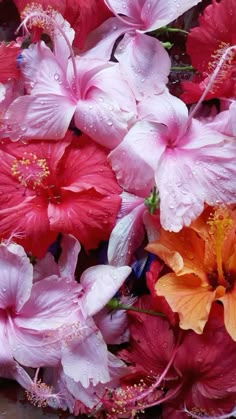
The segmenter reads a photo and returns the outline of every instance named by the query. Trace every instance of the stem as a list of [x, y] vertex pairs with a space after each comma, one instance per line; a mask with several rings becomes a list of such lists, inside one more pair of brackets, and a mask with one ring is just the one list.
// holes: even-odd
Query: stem
[[175, 66], [171, 67], [171, 71], [179, 71], [184, 70], [184, 71], [188, 70], [186, 71], [191, 71], [195, 70], [193, 66], [189, 65], [190, 66]]
[[137, 312], [146, 314], [159, 317], [166, 317], [165, 314], [162, 313], [149, 310], [145, 310], [137, 308], [138, 307], [129, 306], [122, 304], [118, 303], [117, 300], [113, 299], [109, 301], [106, 306], [108, 308], [120, 310], [124, 310]]
[[188, 35], [189, 32], [179, 28], [175, 28], [164, 26], [166, 27], [163, 27], [153, 31], [153, 33], [159, 35], [157, 34], [169, 32], [170, 33], [182, 33], [186, 35]]
[[167, 27], [163, 29], [167, 32], [171, 32], [169, 33], [174, 32], [179, 32], [187, 35], [189, 32], [182, 29], [169, 27]]

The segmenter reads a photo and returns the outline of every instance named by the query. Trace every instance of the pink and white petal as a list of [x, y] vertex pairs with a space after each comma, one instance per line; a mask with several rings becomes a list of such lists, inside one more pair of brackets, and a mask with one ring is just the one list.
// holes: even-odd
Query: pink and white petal
[[81, 382], [76, 382], [69, 377], [65, 376], [66, 383], [68, 388], [75, 398], [81, 401], [83, 404], [91, 409], [97, 405], [101, 399], [104, 393], [107, 388], [113, 388], [118, 386], [120, 382], [120, 378], [126, 374], [127, 374], [128, 370], [125, 364], [119, 359], [112, 354], [113, 353], [108, 352], [108, 364], [110, 376], [111, 380], [105, 384], [99, 383], [95, 386], [91, 384], [85, 389], [80, 383]]
[[189, 9], [198, 4], [202, 0], [183, 0], [185, 1], [177, 0], [172, 0], [168, 1], [164, 0], [146, 0], [142, 9], [141, 18], [144, 23], [145, 31], [152, 31], [160, 28], [170, 23], [176, 19]]
[[88, 387], [86, 388], [79, 382], [64, 374], [66, 386], [69, 391], [75, 398], [81, 402], [86, 406], [91, 409], [96, 406], [99, 402], [99, 400], [98, 396], [102, 396], [104, 393], [104, 388], [102, 393], [98, 395], [97, 388], [100, 385], [94, 386], [90, 383]]
[[[45, 330], [43, 333], [32, 330], [22, 328], [18, 328], [12, 321], [11, 327], [8, 328], [8, 337], [14, 359], [20, 363], [20, 364], [28, 367], [37, 368], [45, 366], [55, 366], [59, 364], [60, 360], [60, 343], [53, 343], [53, 336], [50, 330]], [[44, 337], [47, 340], [44, 344]], [[47, 336], [50, 336], [50, 339], [47, 339]]]
[[120, 184], [123, 188], [131, 193], [143, 196], [148, 193], [149, 194], [154, 185], [154, 172], [159, 163], [160, 158], [165, 149], [165, 142], [161, 139], [167, 128], [160, 124], [146, 121], [138, 121], [129, 131], [120, 145], [109, 154], [108, 159], [110, 162]]
[[73, 284], [71, 280], [68, 282], [63, 278], [59, 278], [54, 275], [33, 284], [32, 290], [30, 298], [21, 311], [20, 315], [15, 319], [15, 323], [18, 327], [36, 330], [52, 329], [56, 329], [62, 326], [70, 315], [78, 309], [77, 297], [81, 289], [80, 285], [74, 281]]
[[121, 207], [117, 218], [119, 219], [125, 216], [133, 210], [138, 206], [144, 203], [144, 199], [147, 195], [149, 192], [149, 190], [147, 190], [143, 197], [137, 196], [129, 193], [125, 191], [122, 192], [120, 196], [121, 196], [122, 201], [121, 203]]
[[60, 397], [51, 399], [48, 400], [48, 405], [55, 409], [60, 409], [65, 410], [69, 409], [70, 413], [73, 413], [75, 402], [74, 398], [70, 391], [69, 387], [67, 383], [66, 377], [60, 364], [59, 366], [54, 367], [44, 368], [43, 373], [43, 380], [51, 387], [52, 387], [55, 393], [60, 395]]
[[[16, 381], [26, 390], [30, 391], [32, 389], [32, 385], [33, 383], [31, 378], [28, 374], [23, 367], [21, 367], [18, 363], [14, 361], [14, 364], [10, 366], [9, 370], [8, 368], [9, 377], [5, 377]], [[0, 375], [2, 378], [2, 374], [0, 369]], [[7, 367], [5, 364], [5, 368]]]
[[31, 293], [32, 284], [33, 276], [33, 267], [30, 263], [29, 259], [10, 252], [6, 246], [2, 245], [0, 248], [0, 266], [1, 274], [0, 297], [0, 309], [7, 309], [13, 307], [18, 313], [22, 308], [23, 306], [29, 298]]
[[115, 294], [123, 284], [131, 272], [131, 268], [128, 266], [117, 267], [106, 265], [97, 265], [89, 268], [84, 271], [80, 279], [80, 284], [82, 285], [84, 292], [83, 296], [80, 299], [81, 307], [85, 316], [93, 316], [102, 309]]
[[21, 69], [25, 79], [25, 84], [27, 91], [34, 95], [41, 94], [52, 94], [62, 96], [68, 95], [68, 89], [66, 90], [68, 84], [66, 80], [66, 75], [52, 51], [47, 47], [43, 41], [40, 42], [32, 45], [27, 49], [23, 51], [23, 61]]
[[42, 259], [38, 260], [37, 261], [34, 266], [33, 277], [33, 282], [35, 283], [49, 276], [53, 275], [60, 276], [58, 265], [55, 261], [55, 260], [52, 254], [48, 252]]
[[174, 149], [169, 149], [165, 154], [161, 160], [155, 175], [156, 184], [159, 192], [160, 200], [160, 219], [162, 227], [167, 230], [176, 232], [180, 230], [184, 225], [187, 226], [201, 213], [204, 207], [204, 202], [206, 197], [204, 189], [201, 184], [197, 174], [194, 170], [194, 160], [189, 153], [183, 153], [179, 152]]
[[9, 136], [13, 142], [20, 139], [55, 139], [55, 140], [63, 138], [65, 135], [76, 108], [76, 103], [68, 97], [50, 94], [41, 94], [36, 96], [26, 95], [15, 100], [10, 106], [6, 114], [6, 119], [10, 129]]
[[131, 22], [138, 23], [140, 22], [141, 12], [146, 0], [138, 0], [134, 2], [133, 0], [127, 0], [120, 2], [122, 1], [116, 0], [105, 0], [106, 5], [107, 5], [112, 12], [116, 15], [120, 14], [129, 17]]
[[235, 154], [236, 156], [236, 143], [234, 138], [227, 140], [226, 138], [223, 143], [201, 148], [196, 152], [197, 161], [195, 161], [195, 168], [193, 165], [193, 171], [195, 171], [199, 184], [201, 184], [201, 188], [205, 190], [205, 201], [210, 205], [214, 205], [234, 203], [236, 194], [236, 183], [231, 179], [235, 179], [236, 175]]
[[143, 119], [149, 121], [157, 122], [164, 125], [168, 128], [170, 133], [173, 137], [177, 137], [180, 130], [186, 122], [188, 117], [188, 110], [184, 102], [169, 93], [169, 92], [166, 88], [165, 91], [158, 95], [154, 95], [143, 100], [138, 104], [138, 113], [139, 119]]
[[171, 64], [169, 56], [159, 41], [155, 38], [150, 37], [144, 34], [137, 32], [133, 34], [126, 34], [116, 49], [115, 56], [120, 64], [121, 70], [125, 79], [134, 92], [135, 98], [139, 101], [145, 97], [146, 97], [161, 93], [164, 89], [168, 81], [168, 77], [170, 70]]
[[76, 238], [71, 235], [63, 235], [61, 242], [62, 253], [61, 254], [58, 262], [58, 266], [60, 274], [61, 277], [71, 281], [74, 282], [75, 272], [76, 267], [78, 259], [78, 255], [81, 249], [81, 248], [80, 244]]
[[122, 310], [111, 311], [110, 309], [105, 308], [94, 316], [94, 320], [98, 328], [101, 332], [104, 339], [107, 345], [115, 345], [127, 342], [129, 341], [128, 321], [126, 311]]
[[[96, 72], [92, 75], [88, 81], [87, 86], [87, 92], [83, 99], [88, 98], [96, 96], [91, 93], [92, 89], [96, 87], [98, 91], [99, 98], [102, 99], [99, 92], [103, 91], [105, 95], [102, 102], [106, 105], [106, 99], [108, 99], [107, 108], [108, 110], [112, 110], [109, 101], [114, 101], [112, 102], [117, 103], [121, 110], [122, 111], [132, 115], [133, 119], [136, 117], [137, 111], [135, 98], [125, 78], [122, 74], [120, 70], [120, 65], [117, 63], [104, 63], [103, 61], [97, 60]], [[91, 66], [91, 59], [88, 64], [87, 59], [84, 65]]]
[[105, 383], [110, 379], [108, 368], [108, 354], [107, 347], [103, 339], [101, 334], [92, 321], [85, 324], [85, 329], [81, 331], [80, 339], [77, 338], [72, 341], [67, 342], [62, 348], [62, 364], [64, 373], [76, 381], [79, 381], [83, 387], [88, 388], [91, 382], [94, 385], [100, 382]]
[[75, 119], [75, 125], [81, 130], [92, 138], [96, 142], [110, 149], [114, 148], [121, 142], [128, 130], [129, 122], [134, 116], [133, 112], [126, 112], [121, 110], [119, 104], [113, 100], [111, 96], [94, 87], [90, 92], [89, 97], [85, 100], [78, 100], [74, 117]]
[[192, 119], [191, 123], [187, 130], [183, 134], [179, 142], [180, 146], [187, 150], [193, 150], [191, 151], [196, 152], [195, 150], [202, 148], [206, 146], [215, 145], [217, 146], [224, 142], [227, 138], [226, 136], [217, 131], [213, 129], [208, 125], [204, 125], [199, 121], [195, 119]]
[[[71, 55], [72, 45], [75, 35], [75, 32], [73, 28], [71, 28], [70, 23], [66, 20], [63, 17], [60, 13], [56, 12], [53, 17], [55, 22], [55, 26], [60, 27], [61, 31], [57, 30], [54, 30], [53, 35], [53, 47], [55, 55], [58, 59], [62, 67], [66, 72], [67, 62], [68, 64], [68, 59]], [[71, 48], [68, 48], [70, 44]]]
[[128, 265], [131, 261], [134, 253], [137, 248], [141, 245], [144, 238], [145, 232], [143, 221], [143, 214], [146, 208], [143, 203], [132, 210], [132, 211], [117, 222], [111, 233], [108, 245], [108, 262], [112, 265], [117, 266], [121, 266]]
[[114, 45], [116, 40], [130, 29], [128, 22], [121, 22], [119, 18], [115, 17], [111, 17], [90, 33], [87, 38], [84, 49], [81, 55], [82, 57], [92, 59], [101, 59], [105, 61], [109, 61], [111, 56]]
[[228, 110], [223, 111], [218, 114], [211, 123], [208, 124], [211, 128], [224, 134], [231, 136], [236, 136], [236, 101], [233, 101]]

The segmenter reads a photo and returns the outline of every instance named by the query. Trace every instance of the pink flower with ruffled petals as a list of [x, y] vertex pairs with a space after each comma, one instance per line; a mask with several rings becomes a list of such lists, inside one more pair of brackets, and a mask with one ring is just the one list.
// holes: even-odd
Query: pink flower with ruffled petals
[[140, 102], [138, 108], [140, 120], [132, 127], [120, 145], [110, 153], [109, 159], [123, 188], [137, 194], [143, 191], [144, 186], [152, 188], [155, 181], [160, 197], [160, 217], [163, 228], [172, 231], [179, 231], [184, 225], [188, 225], [202, 212], [205, 202], [211, 205], [234, 202], [236, 190], [233, 182], [236, 172], [234, 159], [236, 148], [236, 144], [232, 137], [225, 136], [194, 119], [188, 118], [188, 111], [186, 105], [167, 91], [162, 94], [150, 97]]
[[76, 127], [87, 134], [97, 142], [109, 148], [114, 148], [123, 138], [129, 127], [134, 121], [136, 117], [136, 104], [134, 96], [127, 83], [123, 78], [119, 69], [119, 64], [93, 59], [72, 58], [68, 60], [68, 46], [62, 37], [55, 37], [54, 46], [55, 54], [47, 47], [43, 41], [31, 46], [22, 53], [23, 57], [21, 69], [28, 94], [18, 98], [11, 104], [6, 115], [6, 121], [8, 125], [8, 134], [12, 140], [25, 139], [59, 139], [63, 138], [68, 128], [73, 116]]
[[86, 50], [86, 54], [92, 48], [92, 54], [100, 55], [105, 59], [109, 59], [115, 41], [123, 34], [152, 32], [152, 31], [160, 28], [170, 23], [189, 9], [199, 3], [202, 0], [190, 0], [180, 1], [172, 0], [168, 1], [162, 0], [143, 0], [139, 1], [127, 0], [122, 1], [118, 0], [105, 0], [105, 2], [112, 12], [114, 13], [115, 17], [110, 18], [101, 25], [89, 35]]
[[[13, 358], [24, 366], [39, 368], [45, 366], [58, 367], [62, 366], [66, 375], [86, 388], [91, 384], [95, 385], [110, 381], [109, 364], [109, 356], [106, 344], [101, 333], [93, 320], [92, 316], [100, 311], [118, 290], [132, 270], [128, 266], [120, 268], [102, 265], [96, 266], [85, 271], [81, 278], [81, 284], [77, 283], [72, 277], [62, 277], [55, 275], [48, 276], [33, 283], [33, 268], [22, 247], [18, 245], [0, 245], [0, 261], [2, 275], [0, 293], [0, 332], [3, 339], [2, 343], [8, 352], [9, 363]], [[63, 244], [64, 260], [67, 266], [67, 272], [71, 271], [77, 259], [78, 247], [71, 256], [67, 255], [72, 245], [75, 249], [75, 239], [70, 238], [69, 243], [66, 239]], [[2, 359], [5, 364], [6, 358], [5, 349], [2, 353]], [[62, 275], [65, 269], [59, 266], [59, 271]]]
[[0, 233], [1, 237], [7, 238], [15, 234], [20, 234], [19, 243], [36, 256], [42, 257], [50, 243], [54, 240], [59, 232], [75, 235], [86, 248], [96, 248], [100, 240], [107, 240], [114, 225], [121, 200], [119, 194], [121, 190], [110, 167], [107, 163], [107, 154], [105, 150], [85, 136], [78, 137], [69, 132], [61, 142], [47, 141], [42, 142], [32, 141], [26, 145], [9, 142], [1, 146], [0, 155], [1, 166], [0, 173]]

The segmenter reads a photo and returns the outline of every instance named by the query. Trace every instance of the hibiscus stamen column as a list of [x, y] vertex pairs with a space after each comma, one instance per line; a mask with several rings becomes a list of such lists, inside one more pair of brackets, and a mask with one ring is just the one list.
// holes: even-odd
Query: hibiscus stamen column
[[56, 31], [62, 36], [67, 46], [69, 51], [73, 69], [74, 77], [75, 82], [74, 87], [75, 94], [77, 94], [77, 82], [76, 84], [77, 76], [77, 72], [74, 52], [72, 48], [71, 43], [63, 28], [65, 22], [62, 16], [55, 10], [49, 6], [44, 10], [40, 4], [31, 3], [33, 4], [28, 4], [22, 13], [23, 20], [16, 32], [17, 32], [23, 27], [28, 34], [27, 24], [31, 30], [35, 26], [43, 30], [47, 34], [51, 37], [52, 40], [55, 44], [55, 37], [57, 36]]
[[[215, 67], [215, 68], [208, 80], [206, 87], [197, 103], [193, 108], [189, 114], [188, 118], [182, 129], [181, 134], [182, 136], [186, 132], [193, 118], [198, 111], [202, 103], [205, 99], [208, 93], [217, 79], [222, 78], [227, 68], [231, 65], [235, 55], [236, 49], [236, 45], [222, 48], [221, 47], [220, 51], [216, 51], [216, 53], [214, 56], [214, 61], [209, 63], [209, 67]], [[221, 52], [223, 48], [223, 53]]]
[[216, 257], [217, 267], [218, 279], [218, 283], [224, 287], [228, 286], [227, 282], [225, 279], [223, 270], [222, 247], [223, 241], [225, 240], [228, 233], [229, 229], [232, 225], [232, 220], [231, 220], [227, 211], [223, 209], [219, 208], [211, 216], [207, 223], [210, 225], [209, 233], [213, 241], [213, 245]]

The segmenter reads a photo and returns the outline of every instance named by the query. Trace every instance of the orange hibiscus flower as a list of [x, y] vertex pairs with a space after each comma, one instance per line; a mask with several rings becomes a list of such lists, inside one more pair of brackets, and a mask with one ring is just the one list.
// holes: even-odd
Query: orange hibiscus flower
[[184, 228], [178, 233], [172, 233], [162, 230], [159, 240], [148, 245], [146, 249], [160, 257], [174, 271], [159, 278], [155, 286], [157, 295], [164, 296], [174, 312], [178, 312], [180, 319], [180, 327], [185, 330], [192, 329], [197, 333], [201, 334], [207, 321], [211, 307], [214, 301], [221, 301], [224, 307], [224, 320], [226, 329], [233, 339], [236, 340], [236, 215], [236, 208], [213, 208], [208, 207], [197, 220], [188, 227]]

